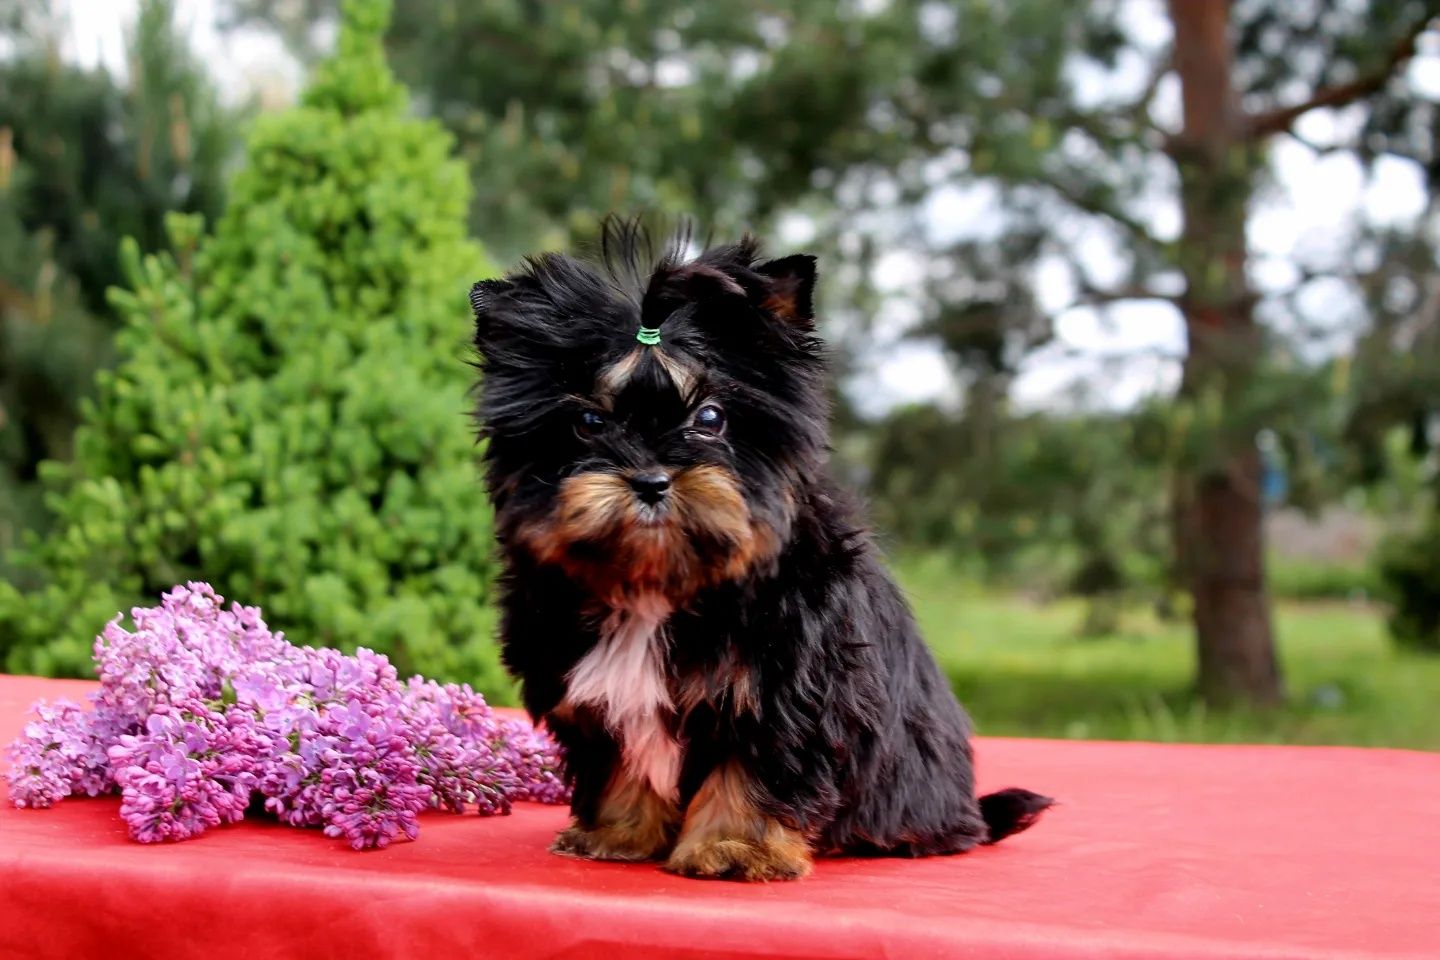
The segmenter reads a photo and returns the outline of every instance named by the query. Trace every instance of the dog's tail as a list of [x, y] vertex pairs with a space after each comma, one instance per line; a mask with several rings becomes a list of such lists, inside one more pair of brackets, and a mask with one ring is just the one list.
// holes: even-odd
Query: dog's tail
[[987, 844], [993, 844], [1008, 836], [1025, 830], [1035, 823], [1039, 816], [1056, 802], [1051, 798], [1022, 788], [1009, 788], [980, 797], [979, 802], [981, 814], [988, 828]]

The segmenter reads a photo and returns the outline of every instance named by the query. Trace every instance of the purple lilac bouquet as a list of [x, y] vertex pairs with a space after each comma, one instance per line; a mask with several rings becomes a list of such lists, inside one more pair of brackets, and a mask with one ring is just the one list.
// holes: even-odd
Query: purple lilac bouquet
[[434, 807], [459, 813], [473, 804], [483, 815], [508, 813], [514, 800], [565, 801], [556, 744], [524, 722], [500, 719], [470, 687], [415, 678], [403, 682], [387, 659], [363, 648], [349, 656], [334, 650], [294, 646], [266, 626], [257, 607], [230, 607], [205, 583], [191, 583], [164, 595], [161, 607], [133, 609], [134, 632], [123, 629], [118, 615], [95, 641], [94, 657], [101, 682], [88, 711], [70, 702], [38, 703], [22, 735], [10, 746], [9, 797], [19, 807], [46, 807], [71, 794], [121, 793], [121, 813], [133, 838], [143, 842], [187, 839], [215, 825], [237, 821], [257, 805], [292, 826], [319, 826], [360, 850], [418, 836], [417, 814]]

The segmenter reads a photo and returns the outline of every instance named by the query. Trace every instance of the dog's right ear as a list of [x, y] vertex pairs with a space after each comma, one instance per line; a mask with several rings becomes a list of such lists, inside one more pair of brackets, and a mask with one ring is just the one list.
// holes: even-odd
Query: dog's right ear
[[472, 287], [470, 293], [470, 301], [476, 324], [475, 333], [475, 341], [477, 345], [481, 344], [489, 333], [491, 311], [495, 301], [512, 289], [514, 285], [511, 281], [501, 278], [477, 281]]
[[768, 278], [768, 290], [762, 305], [771, 315], [784, 322], [809, 330], [814, 327], [813, 302], [813, 291], [816, 279], [816, 256], [800, 254], [773, 260], [755, 267], [756, 272]]

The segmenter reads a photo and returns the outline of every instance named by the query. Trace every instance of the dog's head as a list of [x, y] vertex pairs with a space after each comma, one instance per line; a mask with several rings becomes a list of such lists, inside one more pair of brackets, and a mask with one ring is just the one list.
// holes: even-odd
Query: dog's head
[[683, 603], [703, 587], [742, 577], [772, 561], [790, 536], [797, 496], [825, 457], [827, 412], [821, 344], [813, 332], [814, 257], [801, 255], [759, 262], [753, 239], [709, 250], [683, 261], [679, 242], [651, 258], [643, 234], [627, 223], [606, 229], [604, 264], [594, 265], [560, 254], [538, 255], [503, 280], [481, 281], [472, 291], [481, 374], [478, 411], [498, 536], [506, 549], [564, 569], [601, 601], [617, 606], [636, 596], [659, 593], [672, 603]]

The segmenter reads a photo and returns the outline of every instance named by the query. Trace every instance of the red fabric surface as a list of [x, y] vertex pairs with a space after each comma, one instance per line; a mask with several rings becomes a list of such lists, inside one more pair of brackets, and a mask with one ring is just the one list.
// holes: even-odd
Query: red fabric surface
[[[562, 809], [524, 804], [510, 818], [428, 815], [416, 842], [361, 854], [315, 832], [255, 821], [218, 829], [180, 844], [145, 846], [127, 840], [114, 798], [67, 800], [48, 812], [0, 808], [0, 957], [241, 957], [734, 958], [776, 956], [815, 958], [1279, 958], [1440, 957], [1440, 756], [1403, 751], [1229, 746], [1194, 746], [983, 739], [976, 746], [983, 789], [1020, 784], [1055, 794], [1063, 802], [1028, 833], [963, 856], [928, 860], [822, 860], [808, 881], [767, 886], [691, 881], [665, 875], [654, 866], [581, 863], [548, 855], [545, 846], [565, 818]], [[9, 743], [33, 698], [83, 695], [91, 684], [0, 676], [0, 743]]]

